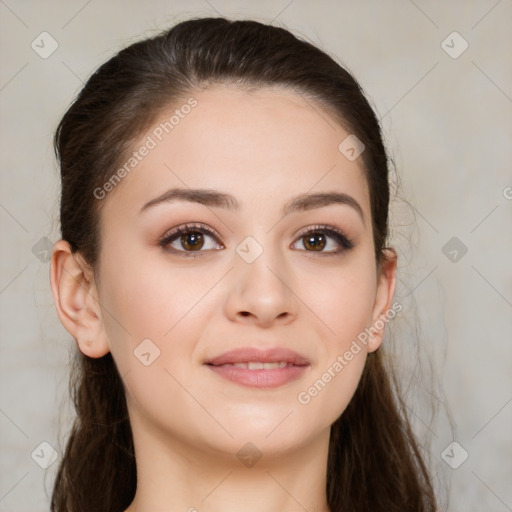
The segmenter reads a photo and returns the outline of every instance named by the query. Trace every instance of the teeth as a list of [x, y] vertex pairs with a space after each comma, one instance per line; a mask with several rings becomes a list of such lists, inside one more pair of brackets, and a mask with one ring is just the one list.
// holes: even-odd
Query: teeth
[[270, 362], [272, 363], [267, 362], [263, 363], [264, 362], [255, 362], [233, 363], [228, 363], [220, 366], [232, 366], [252, 370], [258, 370], [262, 369], [267, 370], [283, 368], [289, 365], [285, 360], [281, 362]]

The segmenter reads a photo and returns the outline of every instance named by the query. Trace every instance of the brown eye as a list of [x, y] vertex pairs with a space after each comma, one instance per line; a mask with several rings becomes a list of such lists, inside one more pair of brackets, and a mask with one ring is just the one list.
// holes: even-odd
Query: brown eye
[[189, 233], [182, 235], [180, 238], [183, 249], [194, 251], [199, 250], [203, 247], [204, 243], [204, 238], [202, 233], [198, 232], [189, 232]]
[[303, 231], [295, 243], [301, 245], [306, 252], [316, 252], [323, 256], [340, 254], [353, 248], [354, 244], [346, 235], [337, 228], [323, 225], [317, 225], [307, 231]]
[[222, 244], [218, 243], [218, 237], [215, 231], [207, 226], [194, 224], [187, 224], [173, 229], [162, 237], [159, 243], [165, 250], [183, 256], [199, 256], [211, 249], [223, 248]]
[[320, 233], [316, 234], [309, 234], [303, 237], [304, 242], [304, 246], [309, 250], [317, 251], [321, 251], [325, 248], [326, 244], [325, 236]]

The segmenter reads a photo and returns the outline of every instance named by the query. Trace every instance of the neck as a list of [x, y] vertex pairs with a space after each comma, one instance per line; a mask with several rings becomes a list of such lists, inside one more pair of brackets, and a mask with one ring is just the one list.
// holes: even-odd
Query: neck
[[[137, 489], [135, 498], [126, 512], [240, 512], [241, 508], [246, 512], [294, 512], [303, 510], [309, 512], [329, 512], [326, 497], [326, 474], [329, 437], [329, 429], [323, 432], [320, 436], [301, 447], [272, 453], [262, 445], [261, 450], [240, 441], [240, 448], [229, 455], [204, 446], [189, 446], [183, 442], [150, 433], [146, 428], [139, 429], [136, 422], [132, 424], [137, 464]], [[235, 452], [246, 445], [237, 456]]]

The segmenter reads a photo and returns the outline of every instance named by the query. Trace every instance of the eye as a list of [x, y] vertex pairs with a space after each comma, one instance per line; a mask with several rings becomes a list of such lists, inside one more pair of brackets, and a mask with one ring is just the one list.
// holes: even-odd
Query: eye
[[202, 252], [213, 249], [216, 250], [215, 245], [220, 245], [208, 241], [208, 237], [214, 241], [218, 239], [216, 232], [207, 226], [193, 223], [176, 227], [162, 236], [158, 244], [170, 252], [179, 253], [184, 256], [191, 257], [199, 256], [199, 254], [192, 254]]
[[[332, 226], [322, 225], [318, 225], [303, 232], [299, 235], [299, 240], [294, 245], [302, 241], [303, 246], [307, 252], [317, 252], [323, 255], [335, 255], [349, 250], [354, 247], [353, 243], [342, 231]], [[331, 247], [331, 250], [323, 250], [327, 247]], [[329, 239], [334, 240], [334, 243], [329, 243]]]
[[[210, 227], [195, 223], [179, 226], [164, 234], [158, 243], [166, 250], [188, 257], [196, 257], [207, 250], [218, 250], [224, 246], [216, 242], [219, 238], [215, 231]], [[299, 234], [299, 240], [295, 242], [294, 246], [301, 241], [304, 249], [308, 252], [316, 252], [322, 255], [332, 255], [339, 254], [350, 249], [354, 246], [353, 242], [341, 231], [333, 226], [321, 225], [317, 225]]]

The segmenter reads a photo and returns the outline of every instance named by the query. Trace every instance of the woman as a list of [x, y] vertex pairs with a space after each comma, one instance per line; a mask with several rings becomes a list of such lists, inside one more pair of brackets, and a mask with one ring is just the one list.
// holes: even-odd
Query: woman
[[387, 245], [389, 196], [387, 160], [378, 122], [355, 79], [328, 55], [284, 29], [249, 21], [204, 18], [185, 21], [156, 37], [133, 44], [114, 56], [93, 74], [59, 124], [54, 141], [62, 175], [61, 240], [54, 245], [51, 263], [51, 286], [59, 318], [79, 346], [71, 386], [77, 414], [54, 485], [52, 511], [154, 512], [159, 511], [299, 511], [431, 511], [436, 508], [431, 480], [381, 352], [385, 325], [402, 306], [394, 301], [397, 253]]

